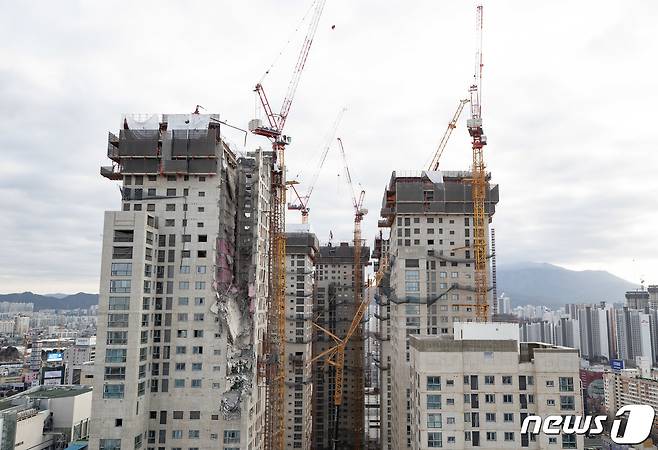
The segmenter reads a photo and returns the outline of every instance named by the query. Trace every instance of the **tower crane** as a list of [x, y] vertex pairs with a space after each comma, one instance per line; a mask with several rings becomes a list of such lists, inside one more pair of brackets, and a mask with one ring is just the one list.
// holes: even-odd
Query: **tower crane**
[[323, 166], [339, 125], [346, 110], [343, 106], [339, 112], [327, 136], [327, 140], [322, 152], [319, 164], [316, 169], [312, 177], [306, 195], [301, 195], [295, 186], [298, 183], [294, 182], [289, 183], [297, 199], [297, 203], [288, 203], [288, 210], [299, 210], [301, 213], [303, 225], [304, 224], [308, 223], [308, 217], [310, 209], [308, 208], [308, 204], [321, 170]]
[[465, 106], [470, 100], [468, 99], [461, 99], [459, 104], [451, 120], [448, 125], [446, 130], [443, 135], [436, 151], [430, 164], [428, 170], [433, 171], [438, 170], [439, 165], [439, 161], [451, 135], [453, 130], [456, 128], [457, 122]]
[[[363, 281], [362, 258], [361, 224], [363, 217], [369, 212], [363, 206], [365, 191], [361, 190], [358, 197], [355, 193], [341, 138], [337, 138], [344, 167], [345, 176], [350, 188], [354, 213], [354, 262], [353, 269], [355, 314], [345, 336], [341, 338], [335, 334], [319, 325], [314, 323], [316, 327], [332, 338], [336, 342], [334, 346], [315, 356], [310, 363], [324, 357], [325, 364], [332, 365], [335, 369], [334, 404], [335, 408], [332, 447], [335, 450], [337, 445], [340, 419], [340, 413], [343, 397], [345, 357], [345, 351], [347, 344], [353, 336], [362, 337], [362, 321], [369, 303], [369, 297], [363, 298], [364, 285]], [[353, 400], [357, 412], [353, 416], [354, 421], [351, 425], [354, 439], [354, 448], [361, 450], [364, 431], [364, 390], [362, 373], [364, 356], [362, 351], [357, 351], [355, 356], [356, 366], [353, 371], [358, 374], [355, 389], [356, 394]]]
[[483, 68], [482, 49], [483, 7], [480, 3], [476, 8], [476, 50], [474, 80], [469, 89], [471, 106], [470, 117], [467, 121], [467, 127], [472, 140], [472, 188], [474, 244], [475, 264], [475, 297], [476, 319], [483, 322], [489, 319], [489, 303], [487, 298], [488, 286], [487, 261], [487, 217], [485, 207], [487, 184], [483, 154], [483, 147], [488, 143], [482, 128], [481, 101], [482, 89], [482, 72]]
[[269, 263], [269, 279], [267, 331], [259, 368], [259, 377], [266, 376], [265, 450], [280, 450], [284, 449], [285, 413], [285, 371], [286, 367], [285, 336], [286, 323], [285, 314], [285, 282], [286, 272], [285, 223], [286, 187], [284, 154], [286, 146], [291, 142], [290, 137], [283, 134], [284, 129], [293, 100], [311, 47], [326, 0], [316, 0], [310, 23], [279, 113], [274, 113], [261, 82], [257, 83], [254, 90], [257, 94], [267, 119], [266, 125], [259, 118], [249, 121], [249, 129], [252, 133], [268, 138], [271, 142], [275, 161], [271, 175], [271, 192], [269, 222], [270, 239], [268, 265]]

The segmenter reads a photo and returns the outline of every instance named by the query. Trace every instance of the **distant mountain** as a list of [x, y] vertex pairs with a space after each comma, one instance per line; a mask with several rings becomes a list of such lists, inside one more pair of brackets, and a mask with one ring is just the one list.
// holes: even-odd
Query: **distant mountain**
[[636, 289], [637, 285], [604, 271], [574, 271], [546, 263], [535, 263], [526, 262], [508, 265], [500, 265], [497, 269], [497, 290], [499, 294], [505, 292], [511, 299], [513, 306], [531, 304], [558, 307], [568, 303], [591, 303], [604, 301], [608, 303], [623, 302], [625, 291]]
[[52, 297], [59, 299], [63, 298], [68, 296], [70, 294], [58, 293], [50, 293], [48, 294], [44, 294], [45, 296]]
[[33, 303], [35, 310], [54, 309], [85, 309], [98, 304], [98, 295], [80, 292], [75, 294], [69, 295], [59, 298], [52, 296], [35, 294], [31, 292], [25, 292], [21, 293], [0, 294], [0, 302]]

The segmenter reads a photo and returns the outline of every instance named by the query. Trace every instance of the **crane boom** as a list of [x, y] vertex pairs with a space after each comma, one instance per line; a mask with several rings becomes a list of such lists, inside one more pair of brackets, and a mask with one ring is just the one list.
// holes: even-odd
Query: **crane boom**
[[428, 170], [433, 171], [438, 170], [440, 159], [445, 148], [451, 135], [453, 130], [456, 128], [457, 122], [464, 108], [466, 103], [470, 101], [469, 99], [461, 99], [459, 104], [451, 120], [448, 125], [446, 130], [443, 135], [431, 162], [429, 166]]
[[283, 129], [299, 83], [302, 71], [303, 71], [319, 22], [322, 13], [327, 0], [316, 0], [316, 6], [306, 35], [290, 82], [288, 88], [287, 93], [284, 99], [279, 117], [279, 128]]
[[318, 179], [320, 173], [332, 144], [338, 127], [346, 110], [343, 106], [339, 112], [333, 124], [328, 133], [318, 166], [312, 176], [307, 193], [305, 195], [301, 195], [294, 185], [292, 185], [293, 191], [297, 199], [297, 203], [288, 203], [288, 210], [300, 210], [302, 217], [302, 223], [307, 223], [310, 210], [308, 204]]

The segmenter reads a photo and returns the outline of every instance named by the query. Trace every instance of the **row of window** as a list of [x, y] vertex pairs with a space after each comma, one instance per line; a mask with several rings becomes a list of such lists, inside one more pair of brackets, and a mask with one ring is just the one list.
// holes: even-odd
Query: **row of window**
[[[123, 181], [125, 186], [134, 185], [144, 185], [144, 175], [125, 175]], [[167, 175], [167, 181], [172, 182], [177, 181], [177, 175]], [[147, 181], [157, 181], [157, 175], [147, 175]], [[200, 182], [206, 181], [206, 176], [194, 176]], [[183, 178], [184, 181], [188, 181], [190, 177], [189, 175], [184, 175]]]
[[[411, 226], [412, 221], [412, 217], [397, 216], [397, 226]], [[435, 223], [435, 217], [425, 217], [426, 223], [431, 224]], [[470, 226], [470, 218], [465, 216], [464, 221], [464, 226]], [[413, 223], [418, 224], [421, 222], [420, 217], [413, 217]], [[443, 223], [443, 218], [441, 217], [436, 218], [436, 223]], [[448, 224], [455, 224], [455, 219], [449, 219]]]

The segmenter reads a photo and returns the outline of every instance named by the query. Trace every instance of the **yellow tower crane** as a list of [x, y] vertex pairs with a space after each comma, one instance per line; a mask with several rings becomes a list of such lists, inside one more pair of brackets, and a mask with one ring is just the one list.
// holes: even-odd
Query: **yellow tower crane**
[[259, 381], [265, 380], [265, 433], [264, 446], [266, 450], [283, 450], [285, 443], [285, 382], [286, 370], [285, 333], [286, 329], [285, 306], [286, 250], [285, 223], [286, 189], [285, 147], [291, 142], [290, 137], [283, 134], [285, 125], [318, 25], [326, 0], [316, 0], [306, 36], [302, 45], [280, 112], [274, 113], [261, 82], [257, 83], [254, 90], [257, 94], [267, 119], [266, 125], [260, 118], [249, 121], [249, 129], [252, 133], [268, 138], [271, 142], [275, 159], [271, 175], [269, 223], [270, 242], [269, 249], [269, 290], [267, 302], [267, 330], [259, 362]]
[[486, 322], [489, 318], [487, 259], [487, 216], [485, 207], [487, 183], [483, 153], [483, 147], [488, 143], [482, 128], [481, 103], [481, 82], [483, 65], [482, 52], [483, 7], [480, 3], [476, 10], [476, 51], [474, 81], [469, 90], [471, 97], [471, 116], [467, 121], [467, 127], [472, 140], [472, 188], [474, 244], [475, 262], [475, 299], [476, 317], [478, 321]]

